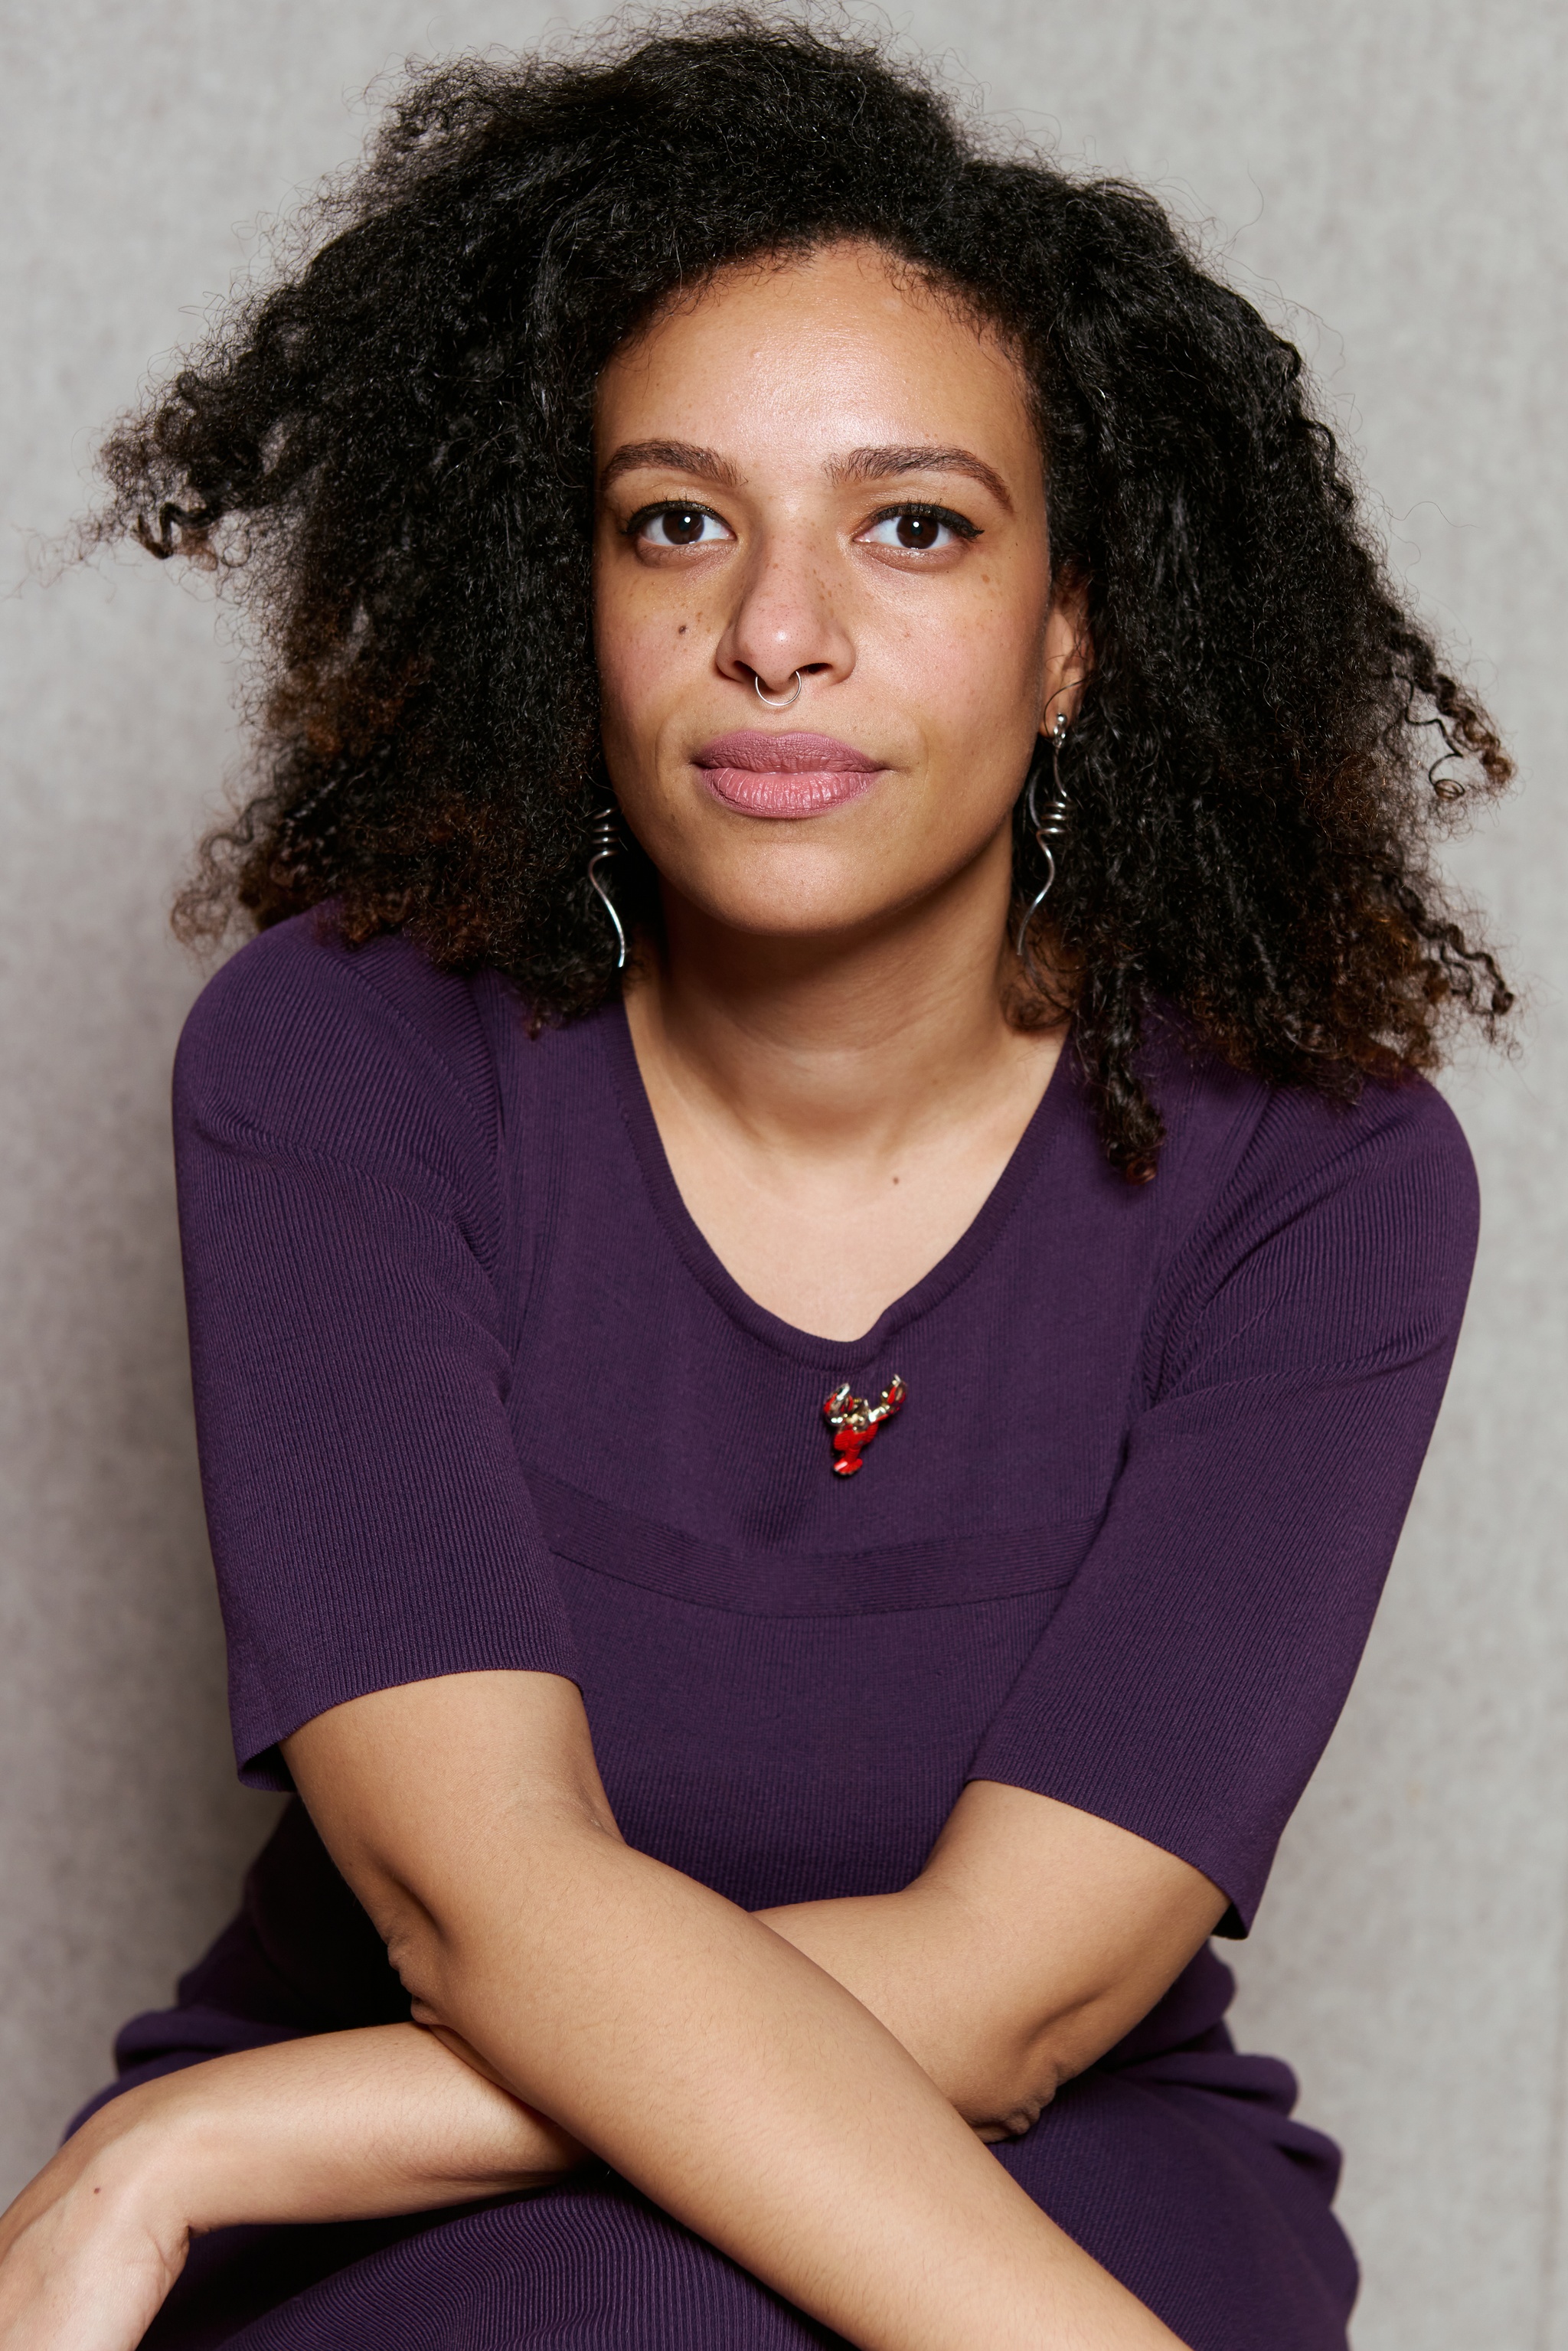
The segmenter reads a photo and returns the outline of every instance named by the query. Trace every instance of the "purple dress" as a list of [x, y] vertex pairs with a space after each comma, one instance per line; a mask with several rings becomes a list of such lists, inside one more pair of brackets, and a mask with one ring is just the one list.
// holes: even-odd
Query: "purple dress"
[[[629, 1841], [749, 1907], [897, 1889], [915, 1875], [967, 1777], [996, 1778], [1084, 1808], [1185, 1857], [1231, 1897], [1222, 1934], [1246, 1930], [1282, 1829], [1345, 1698], [1432, 1426], [1458, 1332], [1477, 1231], [1474, 1174], [1452, 1115], [1427, 1085], [1371, 1086], [1349, 1111], [1231, 1073], [1164, 1029], [1149, 1055], [1171, 1136], [1155, 1184], [1133, 1189], [1106, 1167], [1070, 1052], [976, 1222], [938, 1266], [851, 1344], [805, 1335], [743, 1295], [690, 1221], [665, 1163], [619, 1007], [534, 1040], [504, 983], [440, 975], [400, 939], [349, 952], [312, 916], [256, 939], [204, 991], [183, 1036], [175, 1084], [182, 1211], [204, 1486], [228, 1636], [235, 1750], [250, 1785], [287, 1787], [277, 1742], [321, 1709], [384, 1686], [476, 1668], [544, 1668], [580, 1682], [607, 1791]], [[832, 2339], [601, 2167], [548, 2190], [376, 2225], [223, 2231], [202, 2241], [147, 2344], [174, 2351], [775, 2351]], [[1355, 2265], [1331, 2211], [1336, 2150], [1290, 2116], [1295, 2085], [1283, 2064], [1235, 2053], [1223, 2021], [1231, 1978], [1207, 1950], [1139, 2027], [996, 2158], [1196, 2351], [1343, 2351]], [[126, 2027], [119, 2086], [227, 2049], [407, 2015], [380, 1943], [296, 1803], [251, 1874], [241, 1915], [181, 1984], [178, 2007]], [[908, 1395], [851, 1477], [836, 1476], [822, 1399], [841, 1382], [873, 1397], [901, 1374]], [[827, 1246], [852, 1253], [865, 1208], [851, 1207]]]

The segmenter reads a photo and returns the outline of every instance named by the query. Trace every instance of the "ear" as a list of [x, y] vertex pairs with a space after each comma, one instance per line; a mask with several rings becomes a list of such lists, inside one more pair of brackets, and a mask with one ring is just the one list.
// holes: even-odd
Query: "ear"
[[1049, 737], [1060, 715], [1071, 722], [1075, 718], [1083, 685], [1094, 668], [1093, 651], [1088, 630], [1087, 580], [1074, 570], [1063, 570], [1057, 579], [1046, 623], [1041, 672], [1042, 701], [1038, 731]]

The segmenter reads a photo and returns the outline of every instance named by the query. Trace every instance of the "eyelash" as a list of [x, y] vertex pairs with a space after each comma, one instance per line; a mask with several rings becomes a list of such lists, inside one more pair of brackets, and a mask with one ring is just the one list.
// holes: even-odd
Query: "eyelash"
[[676, 500], [665, 499], [651, 503], [630, 517], [622, 528], [625, 536], [633, 541], [642, 538], [647, 526], [662, 516], [668, 514], [684, 514], [697, 515], [723, 525], [723, 517], [699, 501], [682, 499]]
[[[979, 528], [956, 512], [930, 501], [904, 500], [878, 509], [862, 528], [867, 530], [884, 521], [911, 517], [927, 520], [948, 529], [966, 541], [973, 541], [981, 535]], [[642, 537], [647, 527], [662, 515], [679, 513], [702, 516], [723, 525], [723, 517], [696, 500], [665, 500], [654, 502], [635, 512], [622, 527], [624, 535], [634, 541]]]
[[882, 508], [870, 518], [870, 525], [909, 517], [929, 520], [949, 528], [965, 540], [974, 540], [981, 535], [979, 528], [954, 510], [928, 501], [907, 500]]

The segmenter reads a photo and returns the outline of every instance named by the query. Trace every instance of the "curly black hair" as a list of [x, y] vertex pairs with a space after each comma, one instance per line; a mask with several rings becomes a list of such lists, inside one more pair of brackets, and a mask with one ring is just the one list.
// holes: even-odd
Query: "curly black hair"
[[[211, 837], [175, 916], [188, 935], [220, 931], [237, 905], [263, 926], [327, 900], [350, 942], [402, 927], [443, 967], [508, 973], [539, 1024], [587, 1012], [617, 987], [610, 933], [584, 880], [588, 821], [607, 795], [590, 630], [593, 393], [606, 358], [672, 298], [732, 261], [870, 239], [1009, 339], [1033, 385], [1046, 462], [1054, 564], [1085, 590], [1094, 668], [1062, 758], [1073, 823], [1050, 905], [1054, 968], [1069, 973], [1075, 1040], [1111, 1159], [1135, 1181], [1153, 1173], [1164, 1126], [1138, 1073], [1143, 1026], [1160, 1002], [1235, 1066], [1335, 1095], [1437, 1063], [1447, 1032], [1467, 1014], [1495, 1035], [1512, 1001], [1496, 964], [1446, 904], [1430, 849], [1467, 793], [1500, 789], [1512, 771], [1490, 723], [1391, 585], [1332, 433], [1312, 412], [1299, 352], [1219, 279], [1147, 192], [989, 147], [928, 78], [844, 26], [727, 9], [618, 31], [559, 57], [462, 59], [411, 77], [357, 172], [319, 202], [300, 262], [229, 309], [203, 347], [109, 439], [101, 459], [115, 495], [96, 526], [231, 574], [256, 601], [266, 650], [258, 789], [235, 820]], [[1018, 827], [1019, 905], [1040, 886], [1033, 837]], [[655, 879], [633, 851], [641, 918], [655, 919]], [[1037, 995], [1015, 1018], [1060, 1017]]]

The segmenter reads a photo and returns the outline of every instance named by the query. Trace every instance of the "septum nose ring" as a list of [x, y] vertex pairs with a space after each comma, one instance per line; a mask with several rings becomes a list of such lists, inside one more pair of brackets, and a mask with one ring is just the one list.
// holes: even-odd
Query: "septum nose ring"
[[793, 674], [793, 692], [783, 700], [774, 700], [764, 693], [760, 675], [754, 672], [754, 684], [758, 698], [766, 707], [777, 710], [789, 709], [799, 700], [802, 690], [802, 674], [798, 669]]

